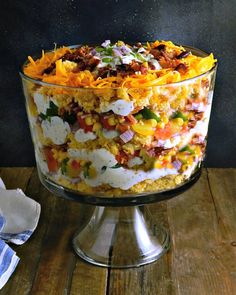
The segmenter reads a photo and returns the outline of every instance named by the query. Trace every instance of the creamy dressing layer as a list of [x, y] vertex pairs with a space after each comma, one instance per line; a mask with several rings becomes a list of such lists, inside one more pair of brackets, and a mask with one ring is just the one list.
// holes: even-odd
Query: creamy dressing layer
[[49, 138], [53, 143], [59, 145], [64, 144], [68, 135], [70, 131], [70, 127], [68, 123], [63, 121], [60, 117], [56, 116], [52, 116], [54, 117], [50, 117], [50, 120], [44, 120], [41, 125], [43, 130], [43, 135], [44, 133], [45, 138]]
[[93, 140], [97, 138], [96, 134], [92, 132], [86, 132], [82, 129], [78, 129], [75, 134], [74, 136], [76, 140], [76, 141], [81, 142], [85, 142], [91, 140]]
[[111, 168], [118, 164], [113, 154], [103, 148], [95, 150], [91, 151], [88, 151], [84, 149], [79, 150], [77, 149], [68, 149], [68, 153], [71, 158], [77, 158], [83, 160], [90, 161], [96, 170], [97, 176], [91, 179], [84, 177], [83, 173], [80, 174], [81, 179], [83, 179], [89, 186], [95, 187], [104, 184], [108, 184], [115, 188], [120, 188], [126, 190], [130, 188], [134, 185], [144, 180], [150, 179], [151, 180], [155, 180], [167, 175], [171, 175], [178, 174], [178, 171], [175, 169], [161, 168], [163, 169], [155, 169], [146, 172], [141, 170], [130, 170], [122, 167], [116, 168]]
[[134, 105], [132, 101], [126, 101], [121, 99], [106, 105], [105, 106], [102, 102], [100, 107], [102, 112], [104, 112], [113, 111], [115, 114], [123, 116], [126, 116], [131, 113], [134, 109]]

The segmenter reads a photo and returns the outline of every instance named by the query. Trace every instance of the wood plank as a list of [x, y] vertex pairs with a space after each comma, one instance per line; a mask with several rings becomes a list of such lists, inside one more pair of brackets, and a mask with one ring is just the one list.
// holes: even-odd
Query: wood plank
[[[87, 285], [94, 292], [88, 294], [105, 294], [106, 290], [106, 269], [103, 269], [99, 272], [97, 268], [79, 261], [80, 259], [73, 251], [71, 241], [73, 235], [77, 229], [79, 223], [83, 222], [83, 218], [87, 217], [90, 210], [88, 206], [82, 205], [78, 203], [58, 198], [56, 202], [55, 208], [51, 218], [47, 226], [47, 231], [43, 240], [41, 259], [40, 260], [37, 273], [32, 290], [31, 289], [32, 294], [53, 294], [57, 295], [62, 294], [83, 294], [86, 290]], [[95, 277], [97, 280], [93, 281]], [[89, 269], [89, 276], [88, 273], [88, 267]]]
[[12, 189], [21, 188], [24, 192], [27, 186], [34, 169], [33, 167], [26, 167], [22, 168], [18, 167], [13, 167], [15, 168], [0, 168], [0, 176], [5, 184], [6, 188], [8, 189]]
[[77, 261], [73, 274], [72, 282], [70, 291], [70, 295], [104, 295], [106, 294], [107, 282], [107, 277], [108, 269], [100, 267], [94, 266], [85, 262], [80, 259], [77, 259]]
[[[172, 284], [170, 276], [169, 267], [169, 262], [171, 254], [169, 251], [168, 255], [165, 255], [158, 260], [154, 263], [137, 268], [127, 269], [111, 269], [109, 276], [109, 285], [108, 287], [109, 291], [109, 295], [127, 294], [138, 295], [142, 294], [145, 295], [161, 295], [172, 294]], [[167, 212], [165, 201], [160, 203], [145, 206], [147, 211], [148, 209], [151, 213], [154, 222], [168, 228]], [[117, 244], [116, 247], [120, 247]]]
[[172, 238], [172, 251], [171, 274], [175, 288], [176, 294], [187, 295], [207, 295], [211, 294], [218, 295], [230, 295], [236, 294], [236, 287], [228, 270], [222, 261], [224, 257], [218, 259], [212, 254], [212, 250], [219, 242], [221, 233], [218, 224], [217, 217], [208, 184], [206, 171], [203, 171], [201, 178], [191, 189], [180, 196], [167, 202], [168, 216]]
[[221, 234], [219, 238], [218, 244], [212, 249], [212, 254], [217, 258], [215, 259], [220, 259], [225, 269], [227, 269], [236, 286], [236, 221], [236, 169], [217, 169], [208, 169], [208, 179], [213, 200], [215, 207], [219, 229]]
[[[13, 275], [10, 279], [9, 283], [4, 287], [0, 293], [1, 294], [13, 295], [18, 294], [24, 295], [29, 294], [32, 287], [40, 256], [42, 244], [42, 240], [44, 236], [47, 226], [49, 219], [52, 215], [53, 210], [55, 206], [56, 198], [51, 195], [41, 184], [38, 178], [36, 169], [34, 169], [27, 187], [25, 191], [27, 195], [41, 203], [41, 214], [38, 226], [31, 238], [24, 244], [20, 246], [12, 246], [17, 253], [21, 260], [18, 265], [16, 270]], [[13, 168], [15, 169], [8, 169], [6, 174], [10, 174], [9, 178], [14, 178], [13, 175], [16, 171], [22, 178], [26, 169], [21, 170]]]

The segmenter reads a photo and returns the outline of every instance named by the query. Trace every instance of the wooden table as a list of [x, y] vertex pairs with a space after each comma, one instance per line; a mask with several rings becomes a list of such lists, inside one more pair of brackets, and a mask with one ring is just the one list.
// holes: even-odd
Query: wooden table
[[152, 264], [137, 268], [122, 270], [96, 267], [83, 262], [73, 251], [71, 244], [71, 238], [79, 223], [83, 224], [92, 212], [92, 207], [69, 201], [56, 197], [47, 191], [40, 183], [35, 168], [0, 168], [0, 175], [8, 188], [22, 188], [26, 194], [42, 204], [42, 211], [39, 224], [34, 234], [26, 244], [13, 247], [21, 259], [14, 274], [4, 288], [0, 291], [1, 295], [49, 294], [104, 295], [157, 295], [161, 294], [170, 295], [174, 294], [185, 295], [236, 295], [236, 169], [205, 169], [199, 181], [191, 189], [180, 196], [168, 201], [150, 205], [149, 208], [155, 218], [171, 230], [172, 246], [168, 254]]

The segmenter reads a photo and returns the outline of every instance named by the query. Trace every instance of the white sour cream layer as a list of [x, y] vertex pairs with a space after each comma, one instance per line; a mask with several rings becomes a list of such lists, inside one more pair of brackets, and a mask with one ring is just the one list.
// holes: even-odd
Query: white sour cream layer
[[[84, 149], [68, 149], [68, 153], [71, 158], [75, 158], [87, 161], [91, 161], [97, 172], [97, 176], [93, 179], [85, 178], [82, 172], [80, 176], [89, 186], [95, 187], [104, 184], [108, 184], [115, 188], [119, 188], [125, 190], [129, 189], [134, 185], [142, 181], [149, 179], [154, 181], [158, 179], [167, 175], [174, 175], [179, 173], [176, 169], [161, 168], [163, 169], [155, 169], [146, 172], [142, 170], [132, 170], [121, 167], [117, 168], [111, 168], [117, 164], [117, 162], [113, 154], [103, 148], [92, 151], [88, 151]], [[106, 168], [104, 172], [104, 167]]]

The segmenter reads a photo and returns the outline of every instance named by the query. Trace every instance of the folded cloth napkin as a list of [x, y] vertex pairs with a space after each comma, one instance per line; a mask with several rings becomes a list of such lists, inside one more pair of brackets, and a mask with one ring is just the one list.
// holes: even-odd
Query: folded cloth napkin
[[25, 195], [21, 189], [11, 190], [6, 190], [5, 185], [0, 177], [0, 289], [4, 286], [13, 272], [19, 261], [19, 259], [16, 254], [5, 242], [10, 242], [18, 245], [22, 244], [27, 241], [35, 229], [38, 223], [41, 208], [39, 203], [29, 198]]

